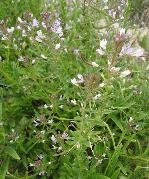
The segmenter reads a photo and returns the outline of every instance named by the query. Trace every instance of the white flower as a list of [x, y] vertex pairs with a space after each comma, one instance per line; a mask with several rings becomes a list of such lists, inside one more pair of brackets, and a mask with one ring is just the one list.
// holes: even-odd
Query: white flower
[[64, 50], [67, 54], [68, 51], [66, 47]]
[[100, 99], [101, 95], [102, 94], [98, 94], [94, 97], [92, 98], [95, 100], [96, 100]]
[[66, 38], [60, 37], [61, 41], [64, 41], [65, 39]]
[[62, 137], [64, 139], [68, 139], [68, 134], [65, 132], [63, 132]]
[[120, 77], [123, 78], [129, 75], [130, 73], [131, 75], [131, 71], [129, 70], [125, 70], [127, 71], [124, 71], [120, 73]]
[[45, 175], [45, 171], [43, 171], [39, 173], [40, 176], [44, 176]]
[[99, 65], [95, 62], [93, 62], [91, 63], [93, 67], [99, 67]]
[[70, 101], [73, 105], [77, 105], [77, 103], [75, 99]]
[[43, 42], [41, 41], [47, 37], [41, 32], [43, 31], [39, 30], [37, 31], [37, 35], [35, 39], [35, 40], [39, 42]]
[[45, 38], [45, 34], [44, 36], [41, 30], [39, 30], [38, 29], [37, 34], [41, 39]]
[[17, 28], [19, 30], [22, 28], [18, 25]]
[[77, 75], [77, 76], [79, 80], [83, 81], [83, 76], [80, 74]]
[[47, 59], [47, 57], [43, 54], [41, 54], [41, 56], [43, 59]]
[[107, 0], [103, 0], [104, 3], [107, 3], [109, 1]]
[[44, 104], [44, 109], [47, 109], [48, 107], [48, 105], [46, 104]]
[[2, 57], [0, 55], [0, 61], [2, 61]]
[[42, 25], [45, 29], [46, 27], [46, 26], [45, 22], [42, 22]]
[[30, 40], [33, 41], [33, 37], [29, 37]]
[[21, 23], [25, 22], [19, 17], [18, 16], [18, 21]]
[[39, 126], [41, 124], [39, 123], [38, 123], [35, 119], [34, 122], [35, 127]]
[[120, 35], [125, 34], [126, 30], [127, 29], [121, 28], [120, 31]]
[[99, 162], [97, 163], [101, 164], [103, 161], [103, 159], [97, 161]]
[[53, 120], [48, 120], [48, 124], [52, 124], [53, 122]]
[[64, 105], [60, 105], [59, 108], [62, 109], [64, 108]]
[[63, 36], [63, 32], [62, 32], [58, 34], [61, 39], [63, 42], [64, 40], [64, 38], [61, 38]]
[[103, 152], [102, 157], [105, 157], [106, 155], [106, 153], [104, 153]]
[[25, 37], [27, 36], [26, 31], [24, 29], [22, 32], [22, 36]]
[[41, 134], [45, 134], [45, 130], [43, 130], [42, 129]]
[[60, 43], [55, 45], [55, 49], [58, 50], [60, 47]]
[[145, 52], [143, 48], [139, 47], [134, 47], [134, 48], [130, 46], [132, 45], [129, 44], [125, 44], [122, 48], [121, 53], [120, 51], [120, 56], [126, 55], [135, 57], [139, 57], [143, 56]]
[[135, 127], [135, 130], [139, 130], [140, 125], [138, 123]]
[[76, 146], [78, 150], [81, 146], [79, 142], [78, 141], [76, 145]]
[[14, 29], [14, 27], [10, 27], [12, 28], [7, 28], [7, 32], [9, 33], [13, 33]]
[[36, 166], [34, 164], [30, 163], [29, 166], [31, 167]]
[[62, 33], [62, 27], [58, 27], [56, 33], [58, 34]]
[[108, 59], [108, 65], [110, 66], [112, 62], [110, 62], [112, 61]]
[[22, 62], [23, 60], [24, 62], [24, 59], [21, 55], [18, 59], [18, 61]]
[[37, 35], [35, 38], [36, 41], [41, 43], [42, 42], [42, 38], [41, 40]]
[[40, 160], [41, 160], [45, 157], [41, 154], [38, 156]]
[[31, 31], [32, 30], [30, 26], [27, 26], [28, 31]]
[[100, 41], [100, 47], [105, 50], [106, 49], [107, 41], [108, 40], [104, 39]]
[[68, 30], [72, 28], [72, 26], [67, 24], [66, 23], [65, 29]]
[[57, 142], [57, 140], [55, 136], [53, 135], [52, 134], [51, 139], [52, 143], [56, 144]]
[[131, 116], [129, 119], [129, 122], [132, 122], [133, 120], [133, 118]]
[[36, 60], [34, 58], [32, 61], [32, 64], [35, 64]]
[[113, 25], [115, 29], [119, 28], [119, 24], [118, 23], [114, 23]]
[[58, 151], [57, 149], [58, 152], [62, 151], [62, 146], [58, 147]]
[[117, 72], [121, 69], [118, 67], [111, 67], [110, 70], [112, 72]]
[[78, 80], [77, 82], [76, 78], [72, 79], [71, 78], [71, 83], [77, 86], [80, 86], [78, 84]]
[[53, 108], [53, 104], [52, 103], [49, 107], [52, 109]]
[[101, 49], [102, 48], [96, 50], [96, 52], [100, 55], [104, 55], [106, 53]]
[[105, 86], [105, 83], [102, 83], [98, 86], [103, 87]]
[[2, 40], [7, 40], [8, 39], [6, 35], [3, 35], [2, 38]]
[[74, 49], [73, 53], [76, 55], [79, 55], [79, 49]]

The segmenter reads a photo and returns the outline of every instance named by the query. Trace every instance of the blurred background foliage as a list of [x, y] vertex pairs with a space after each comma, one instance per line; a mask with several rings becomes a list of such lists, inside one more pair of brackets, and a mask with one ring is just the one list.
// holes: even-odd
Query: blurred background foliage
[[130, 16], [133, 21], [137, 24], [138, 24], [142, 27], [147, 26], [145, 27], [149, 27], [149, 0], [129, 0], [130, 8]]
[[[46, 0], [7, 0], [3, 1], [1, 0], [0, 3], [1, 10], [0, 11], [0, 20], [5, 19], [11, 19], [10, 24], [11, 25], [16, 22], [16, 18], [19, 16], [22, 16], [23, 12], [27, 11], [32, 12], [35, 16], [41, 12], [46, 2], [50, 3], [50, 1]], [[137, 24], [142, 27], [147, 26], [145, 27], [149, 27], [149, 0], [128, 0], [128, 1], [130, 8], [130, 19]]]
[[42, 10], [43, 9], [45, 0], [0, 0], [0, 20], [4, 19], [8, 19], [8, 20], [10, 24], [11, 25], [15, 23], [18, 16], [22, 16], [23, 13], [28, 11], [33, 13], [35, 16], [39, 14]]

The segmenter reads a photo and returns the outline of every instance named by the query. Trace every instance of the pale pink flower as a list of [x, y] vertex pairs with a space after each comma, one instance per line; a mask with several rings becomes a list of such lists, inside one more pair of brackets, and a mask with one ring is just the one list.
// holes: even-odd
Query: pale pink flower
[[71, 83], [77, 86], [80, 86], [78, 85], [84, 82], [84, 79], [82, 75], [80, 74], [78, 74], [77, 77], [79, 79], [73, 78], [75, 79], [71, 79]]
[[34, 19], [33, 20], [32, 26], [34, 27], [38, 27], [39, 24], [37, 19], [36, 18]]
[[126, 55], [134, 57], [140, 57], [144, 56], [145, 52], [143, 48], [139, 47], [131, 47], [131, 45], [129, 44], [125, 44], [122, 48], [121, 53], [120, 51], [120, 56]]

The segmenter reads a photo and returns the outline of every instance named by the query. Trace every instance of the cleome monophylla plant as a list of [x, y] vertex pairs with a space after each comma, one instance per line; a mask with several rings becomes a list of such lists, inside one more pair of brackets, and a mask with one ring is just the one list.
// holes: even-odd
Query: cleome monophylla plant
[[[149, 32], [134, 30], [139, 27], [133, 25], [130, 21], [131, 2], [124, 0], [119, 1], [111, 0], [88, 0], [68, 1], [64, 0], [42, 1], [26, 1], [22, 0], [14, 1], [9, 0], [9, 3], [3, 2], [1, 3], [0, 26], [0, 91], [1, 95], [0, 108], [0, 179], [10, 178], [19, 179], [39, 178], [82, 179], [144, 179], [149, 177], [149, 149], [148, 145], [149, 127], [149, 65], [148, 61], [149, 47]], [[34, 9], [28, 7], [31, 2], [35, 5]], [[4, 9], [11, 9], [5, 12]]]

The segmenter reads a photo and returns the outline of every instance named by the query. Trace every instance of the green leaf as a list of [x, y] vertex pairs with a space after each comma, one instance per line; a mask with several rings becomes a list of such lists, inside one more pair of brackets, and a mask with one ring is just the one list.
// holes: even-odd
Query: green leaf
[[111, 179], [108, 177], [103, 175], [99, 175], [98, 178], [99, 179]]
[[117, 118], [115, 114], [110, 114], [109, 116], [117, 126], [120, 130], [121, 128], [121, 131], [123, 131], [123, 127], [120, 121], [121, 120]]
[[15, 159], [20, 160], [20, 158], [16, 151], [11, 147], [6, 147], [5, 152], [10, 156]]
[[6, 178], [6, 174], [8, 170], [9, 160], [9, 158], [8, 158], [6, 159], [5, 159], [1, 167], [0, 174], [0, 179], [5, 179]]
[[121, 143], [120, 145], [116, 147], [116, 149], [113, 154], [112, 156], [109, 160], [109, 162], [105, 171], [105, 174], [108, 176], [112, 176], [114, 172], [116, 167], [118, 167], [118, 160], [121, 153], [121, 149], [123, 145]]
[[111, 178], [112, 179], [117, 179], [118, 178], [120, 173], [120, 169], [117, 169], [113, 174]]
[[119, 164], [120, 169], [123, 173], [123, 174], [127, 175], [127, 168], [124, 167], [120, 161]]

